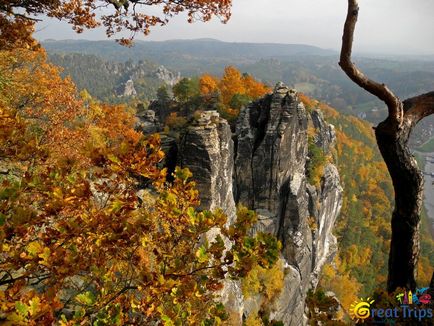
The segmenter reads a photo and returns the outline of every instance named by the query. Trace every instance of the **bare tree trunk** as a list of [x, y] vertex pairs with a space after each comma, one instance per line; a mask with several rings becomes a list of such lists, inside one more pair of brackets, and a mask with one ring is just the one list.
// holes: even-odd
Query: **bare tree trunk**
[[342, 46], [339, 65], [352, 81], [384, 102], [388, 109], [387, 119], [378, 125], [375, 132], [378, 145], [392, 179], [395, 192], [395, 206], [392, 216], [392, 237], [389, 258], [389, 271], [387, 287], [388, 291], [392, 292], [398, 287], [415, 290], [416, 285], [417, 264], [420, 251], [419, 244], [419, 236], [420, 214], [422, 204], [423, 182], [423, 177], [408, 147], [408, 140], [413, 127], [423, 118], [434, 113], [434, 92], [429, 93], [408, 99], [403, 102], [385, 85], [371, 80], [360, 71], [351, 60], [354, 33], [359, 11], [358, 0], [348, 0], [348, 10], [342, 40]]
[[416, 285], [417, 264], [420, 250], [419, 245], [419, 236], [420, 214], [422, 204], [423, 182], [423, 177], [417, 165], [416, 161], [412, 155], [408, 147], [408, 138], [411, 131], [409, 127], [405, 128], [391, 134], [386, 122], [383, 122], [377, 127], [375, 132], [378, 146], [386, 164], [392, 179], [395, 192], [395, 207], [392, 216], [392, 236], [389, 257], [387, 290], [392, 293], [397, 287], [415, 290]]

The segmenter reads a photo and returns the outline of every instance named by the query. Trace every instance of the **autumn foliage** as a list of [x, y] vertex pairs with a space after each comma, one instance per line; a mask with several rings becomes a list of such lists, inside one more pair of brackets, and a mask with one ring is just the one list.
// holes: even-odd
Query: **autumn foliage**
[[171, 99], [161, 88], [159, 94], [150, 109], [155, 111], [162, 115], [162, 119], [170, 130], [179, 130], [186, 125], [188, 119], [194, 119], [200, 111], [205, 111], [214, 110], [219, 112], [221, 117], [225, 118], [233, 127], [235, 121], [243, 107], [271, 92], [270, 88], [248, 74], [243, 74], [234, 67], [228, 66], [221, 77], [217, 77], [209, 74], [204, 74], [199, 77], [183, 78], [176, 84], [172, 87], [173, 95]]
[[[141, 1], [123, 0], [61, 0], [7, 1], [1, 0], [0, 5], [0, 33], [2, 40], [0, 44], [0, 49], [5, 49], [18, 44], [25, 46], [28, 42], [32, 42], [31, 37], [34, 22], [44, 15], [68, 22], [74, 30], [80, 33], [85, 29], [93, 28], [104, 25], [108, 38], [122, 31], [130, 31], [130, 36], [117, 39], [122, 44], [129, 45], [137, 33], [149, 34], [151, 27], [166, 25], [171, 17], [183, 12], [187, 13], [189, 23], [197, 20], [208, 21], [214, 16], [219, 17], [225, 23], [230, 17], [231, 0], [187, 0], [183, 1], [169, 0], [145, 0]], [[104, 13], [99, 12], [104, 7]], [[151, 11], [149, 7], [155, 7]]]
[[[226, 216], [220, 211], [198, 211], [199, 196], [188, 170], [177, 168], [170, 183], [166, 179], [168, 171], [160, 166], [164, 154], [161, 150], [158, 134], [146, 137], [134, 130], [134, 114], [125, 106], [109, 106], [96, 102], [85, 92], [79, 97], [71, 80], [59, 78], [58, 69], [47, 63], [44, 51], [17, 50], [0, 52], [0, 259], [0, 321], [8, 325], [89, 325], [156, 324], [175, 325], [216, 324], [226, 319], [228, 314], [216, 298], [226, 276], [237, 277], [247, 275], [253, 267], [269, 268], [277, 260], [280, 245], [275, 238], [264, 234], [251, 237], [246, 234], [256, 219], [255, 214], [245, 209], [239, 209], [237, 224], [226, 227]], [[219, 229], [218, 235], [211, 238], [207, 235], [210, 229]], [[224, 244], [228, 239], [233, 244], [229, 250]]]
[[258, 81], [248, 74], [243, 74], [233, 66], [229, 66], [225, 68], [223, 76], [219, 78], [206, 74], [202, 75], [199, 80], [200, 94], [206, 98], [216, 96], [221, 98], [221, 102], [223, 106], [222, 112], [225, 117], [229, 119], [233, 119], [238, 116], [239, 113], [242, 106], [247, 104], [250, 102], [263, 96], [271, 91], [269, 87]]

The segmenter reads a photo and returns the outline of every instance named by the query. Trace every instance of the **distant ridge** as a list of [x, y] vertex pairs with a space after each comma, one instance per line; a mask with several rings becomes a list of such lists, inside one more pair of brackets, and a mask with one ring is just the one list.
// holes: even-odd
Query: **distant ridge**
[[[232, 42], [227, 42], [212, 38], [200, 38], [196, 39], [172, 39], [161, 41], [152, 41], [155, 42], [183, 42], [187, 41], [196, 42], [213, 42], [226, 43], [230, 43]], [[137, 42], [147, 42], [149, 41], [141, 40]]]
[[230, 61], [234, 63], [244, 63], [247, 61], [253, 61], [265, 58], [273, 58], [285, 56], [316, 55], [314, 56], [328, 56], [337, 55], [337, 52], [320, 48], [315, 46], [302, 44], [264, 43], [226, 42], [210, 38], [187, 40], [179, 39], [163, 41], [137, 41], [132, 48], [121, 47], [113, 41], [65, 40], [47, 40], [42, 42], [43, 46], [50, 52], [72, 52], [97, 55], [107, 59], [116, 61], [139, 60], [142, 58], [155, 59], [153, 60], [160, 61], [169, 56], [185, 57], [201, 59], [212, 58], [219, 60]]

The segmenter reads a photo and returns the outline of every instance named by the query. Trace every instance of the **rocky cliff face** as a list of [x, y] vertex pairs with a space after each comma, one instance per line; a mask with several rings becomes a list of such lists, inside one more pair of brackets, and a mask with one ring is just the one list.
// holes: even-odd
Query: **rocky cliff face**
[[[333, 127], [324, 122], [319, 112], [308, 113], [297, 97], [297, 92], [279, 83], [273, 93], [251, 104], [241, 112], [233, 136], [227, 122], [214, 111], [206, 111], [187, 131], [179, 145], [177, 164], [191, 169], [201, 195], [201, 209], [223, 208], [232, 222], [235, 218], [235, 206], [240, 203], [257, 212], [260, 219], [253, 232], [266, 231], [275, 234], [283, 244], [282, 255], [284, 274], [284, 286], [274, 302], [267, 302], [265, 308], [270, 316], [270, 320], [282, 321], [286, 325], [306, 325], [304, 300], [308, 289], [316, 286], [322, 266], [336, 250], [336, 241], [331, 232], [342, 203], [342, 192], [336, 167], [331, 164], [326, 164], [319, 188], [307, 182], [306, 167], [308, 154], [308, 124], [312, 125], [316, 131], [315, 143], [327, 153], [333, 145], [335, 136]], [[239, 314], [240, 320], [252, 311], [264, 308], [265, 300], [261, 295], [246, 300], [242, 295], [239, 284], [231, 282], [226, 287], [221, 297], [231, 310]]]
[[220, 118], [216, 111], [206, 111], [188, 129], [181, 141], [178, 159], [178, 165], [182, 167], [188, 167], [196, 180], [201, 199], [201, 209], [211, 209], [222, 208], [227, 215], [229, 224], [234, 221], [236, 212], [233, 194], [233, 188], [232, 179], [234, 164], [234, 144], [232, 140], [230, 127], [226, 120]]

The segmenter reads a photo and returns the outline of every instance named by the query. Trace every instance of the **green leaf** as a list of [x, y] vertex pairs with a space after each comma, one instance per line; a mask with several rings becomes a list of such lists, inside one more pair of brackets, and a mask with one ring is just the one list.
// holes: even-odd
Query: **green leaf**
[[161, 319], [162, 319], [164, 325], [167, 326], [174, 326], [174, 324], [170, 317], [169, 317], [166, 315], [162, 315]]
[[114, 155], [112, 154], [108, 154], [107, 158], [111, 161], [115, 163], [119, 164], [121, 163], [119, 159], [120, 158], [118, 158]]
[[204, 262], [208, 261], [207, 249], [203, 246], [202, 246], [196, 251], [195, 255], [200, 263], [204, 263]]
[[27, 316], [28, 313], [28, 309], [27, 305], [19, 301], [15, 302], [15, 308], [18, 313], [23, 316]]
[[83, 304], [90, 306], [94, 304], [96, 300], [95, 296], [92, 292], [88, 291], [87, 292], [79, 294], [76, 296], [76, 300], [80, 303]]
[[78, 319], [83, 317], [84, 315], [85, 317], [86, 312], [84, 308], [80, 307], [78, 307], [76, 311], [75, 309], [74, 315], [74, 319]]
[[188, 168], [180, 169], [182, 168], [176, 167], [175, 172], [175, 176], [179, 179], [185, 182], [190, 178], [192, 177], [192, 174]]
[[115, 312], [116, 312], [114, 316], [112, 316], [111, 320], [111, 324], [114, 325], [122, 325], [122, 313], [120, 304], [116, 304], [115, 307]]
[[119, 200], [115, 200], [115, 202], [114, 200], [111, 206], [111, 210], [114, 214], [115, 213], [121, 210], [124, 204], [123, 202]]
[[0, 200], [11, 200], [16, 198], [18, 194], [17, 189], [18, 191], [18, 185], [14, 185], [11, 187], [5, 188], [0, 191]]
[[193, 207], [188, 207], [187, 212], [187, 216], [188, 214], [190, 224], [195, 225], [197, 220], [196, 213]]

